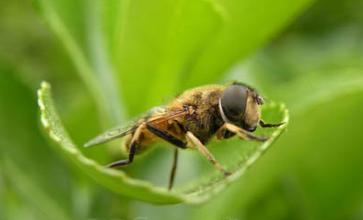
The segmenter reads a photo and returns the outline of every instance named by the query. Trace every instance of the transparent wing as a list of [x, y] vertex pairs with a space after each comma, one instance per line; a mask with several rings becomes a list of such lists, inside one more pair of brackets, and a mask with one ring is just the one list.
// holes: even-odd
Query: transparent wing
[[188, 110], [184, 109], [180, 109], [171, 111], [166, 111], [166, 109], [161, 107], [158, 107], [151, 110], [144, 116], [139, 119], [137, 123], [133, 123], [129, 126], [125, 128], [123, 128], [117, 127], [109, 130], [99, 135], [87, 142], [84, 146], [85, 147], [89, 147], [107, 142], [117, 138], [119, 138], [129, 134], [135, 131], [135, 130], [140, 124], [144, 122], [149, 123], [156, 125], [177, 117], [179, 117], [186, 114]]
[[164, 111], [160, 111], [156, 112], [148, 118], [146, 122], [155, 125], [162, 123], [163, 123], [166, 121], [168, 121], [184, 115], [188, 113], [188, 110], [186, 109], [173, 109], [175, 110]]
[[104, 143], [112, 140], [118, 138], [122, 137], [130, 133], [135, 129], [133, 125], [132, 127], [122, 128], [121, 127], [113, 128], [99, 135], [87, 142], [84, 146], [84, 147], [88, 147]]

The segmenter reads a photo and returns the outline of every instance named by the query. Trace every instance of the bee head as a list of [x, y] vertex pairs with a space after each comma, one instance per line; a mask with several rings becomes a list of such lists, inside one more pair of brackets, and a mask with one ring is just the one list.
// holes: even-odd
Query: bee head
[[252, 88], [246, 85], [238, 83], [234, 83], [226, 88], [223, 93], [219, 101], [219, 107], [220, 113], [224, 121], [234, 124], [247, 130], [251, 132], [255, 130], [257, 126], [260, 119], [260, 107], [263, 103], [263, 98]]

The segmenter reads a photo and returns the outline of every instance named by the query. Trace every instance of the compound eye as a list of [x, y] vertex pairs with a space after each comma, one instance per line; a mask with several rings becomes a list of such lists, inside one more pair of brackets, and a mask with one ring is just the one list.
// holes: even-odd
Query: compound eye
[[220, 101], [221, 102], [221, 106], [224, 114], [230, 121], [240, 121], [245, 112], [247, 98], [248, 94], [248, 90], [249, 89], [244, 86], [238, 85], [232, 85], [227, 88], [224, 91]]

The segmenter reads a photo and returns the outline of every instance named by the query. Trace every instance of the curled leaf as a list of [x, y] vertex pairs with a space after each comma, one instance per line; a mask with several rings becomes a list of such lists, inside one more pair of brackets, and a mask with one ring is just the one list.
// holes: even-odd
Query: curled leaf
[[[236, 147], [233, 141], [228, 144], [234, 144], [234, 153], [235, 159], [229, 159], [233, 162], [226, 166], [232, 171], [232, 175], [227, 177], [211, 178], [206, 178], [193, 184], [187, 186], [176, 188], [175, 190], [169, 191], [165, 188], [154, 185], [152, 183], [132, 178], [122, 171], [113, 169], [107, 168], [84, 156], [70, 138], [63, 126], [55, 108], [51, 95], [51, 86], [44, 81], [38, 91], [38, 102], [41, 113], [41, 121], [42, 125], [52, 140], [57, 143], [57, 148], [86, 173], [99, 183], [113, 191], [121, 195], [153, 203], [164, 204], [169, 204], [185, 202], [186, 203], [199, 203], [205, 201], [209, 198], [222, 190], [229, 184], [241, 176], [269, 147], [278, 136], [283, 132], [287, 125], [288, 119], [288, 110], [282, 105], [273, 104], [268, 105], [263, 109], [263, 113], [266, 117], [286, 123], [276, 129], [269, 129], [268, 133], [270, 139], [262, 143], [251, 143], [248, 147], [248, 151], [243, 147]], [[217, 156], [228, 158], [232, 156], [226, 147], [223, 154]]]

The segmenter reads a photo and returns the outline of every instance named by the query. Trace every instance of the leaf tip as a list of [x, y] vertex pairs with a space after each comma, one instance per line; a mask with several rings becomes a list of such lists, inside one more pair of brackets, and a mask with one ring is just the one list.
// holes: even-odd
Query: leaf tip
[[41, 84], [41, 89], [50, 89], [51, 87], [51, 85], [46, 81], [42, 81]]

